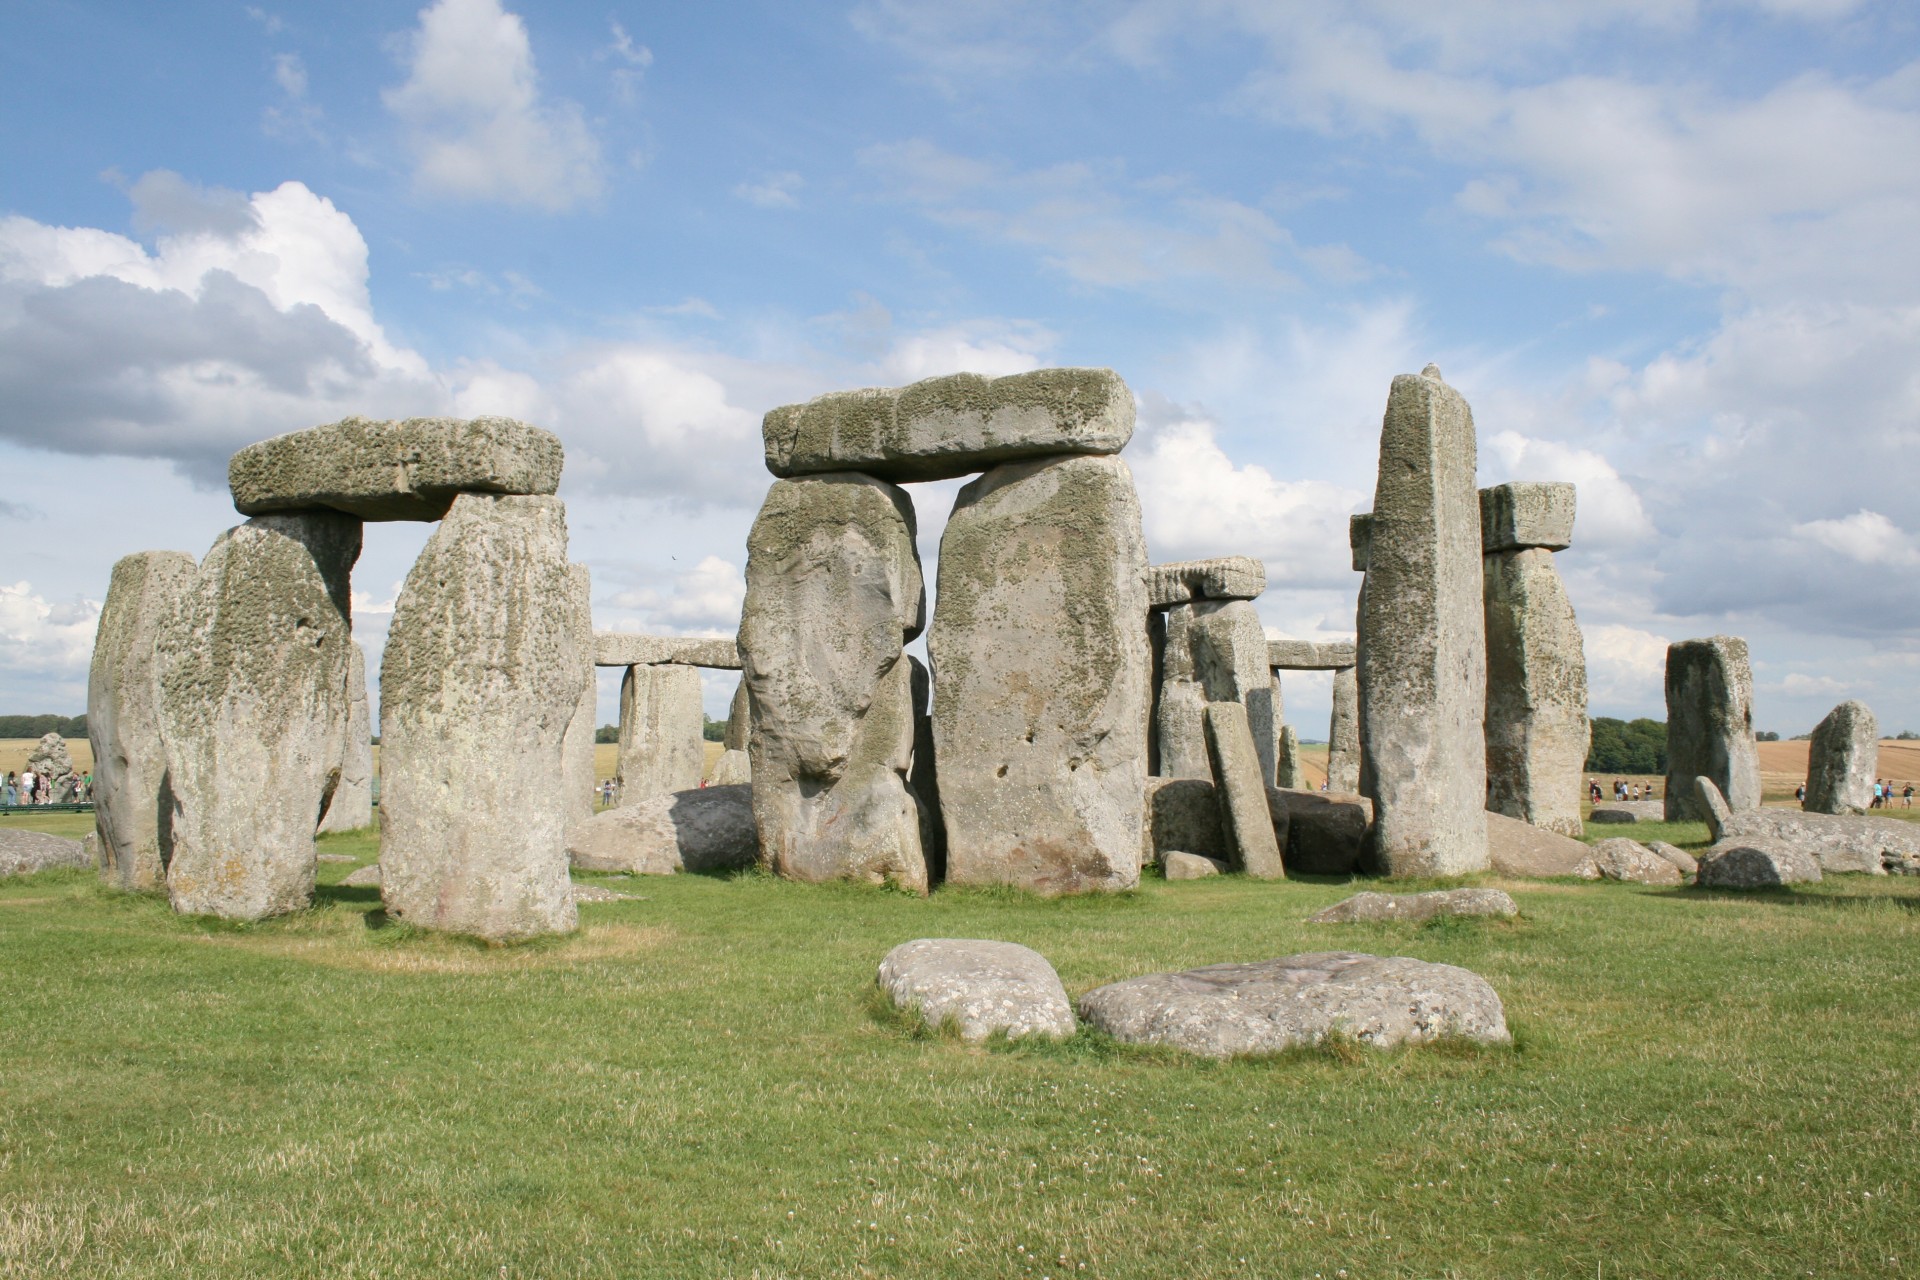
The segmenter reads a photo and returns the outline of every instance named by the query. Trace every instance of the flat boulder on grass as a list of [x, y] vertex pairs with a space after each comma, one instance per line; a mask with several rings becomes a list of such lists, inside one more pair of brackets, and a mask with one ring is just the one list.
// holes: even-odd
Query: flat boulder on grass
[[665, 875], [683, 871], [703, 872], [744, 868], [754, 864], [759, 853], [750, 784], [736, 784], [677, 791], [628, 806], [606, 810], [570, 830], [567, 839], [570, 864], [581, 870]]
[[1732, 837], [1709, 848], [1699, 860], [1696, 882], [1700, 887], [1747, 890], [1780, 887], [1792, 884], [1818, 882], [1823, 878], [1820, 863], [1806, 852], [1786, 843], [1766, 839]]
[[1680, 867], [1639, 842], [1621, 836], [1594, 841], [1589, 847], [1589, 855], [1600, 877], [1611, 880], [1652, 885], [1679, 885], [1685, 881]]
[[366, 887], [379, 888], [382, 882], [379, 864], [375, 862], [357, 868], [343, 877], [338, 883], [340, 887]]
[[1505, 875], [1528, 878], [1571, 876], [1592, 877], [1589, 847], [1579, 841], [1508, 816], [1489, 812], [1486, 819], [1490, 862], [1493, 870]]
[[83, 841], [27, 830], [0, 828], [0, 878], [55, 869], [90, 868], [95, 867], [95, 856]]
[[1664, 801], [1656, 800], [1637, 801], [1612, 801], [1594, 805], [1588, 817], [1589, 822], [1605, 824], [1631, 824], [1639, 822], [1664, 822]]
[[1686, 878], [1693, 878], [1698, 870], [1698, 860], [1691, 854], [1670, 843], [1652, 840], [1645, 845], [1651, 852], [1676, 866]]
[[1162, 859], [1162, 871], [1167, 880], [1189, 880], [1205, 878], [1223, 874], [1230, 870], [1226, 863], [1206, 856], [1176, 850], [1165, 853]]
[[1511, 918], [1518, 915], [1517, 905], [1509, 895], [1499, 890], [1464, 888], [1451, 890], [1406, 894], [1362, 892], [1324, 909], [1308, 919], [1310, 923], [1342, 923], [1398, 921], [1420, 922], [1441, 916]]
[[988, 940], [920, 939], [897, 946], [881, 961], [876, 981], [898, 1009], [916, 1009], [928, 1025], [937, 1027], [951, 1019], [964, 1041], [977, 1043], [1002, 1030], [1011, 1040], [1031, 1035], [1066, 1037], [1077, 1029], [1072, 1007], [1053, 967], [1039, 953], [1018, 944]]
[[1350, 952], [1318, 952], [1247, 964], [1223, 964], [1176, 973], [1154, 974], [1101, 987], [1079, 999], [1080, 1017], [1115, 1038], [1128, 1043], [1166, 1045], [1211, 1058], [1270, 1053], [1317, 1044], [1335, 1033], [1378, 1048], [1450, 1038], [1502, 1044], [1511, 1041], [1499, 996], [1484, 979], [1465, 969], [1403, 957], [1382, 957]]

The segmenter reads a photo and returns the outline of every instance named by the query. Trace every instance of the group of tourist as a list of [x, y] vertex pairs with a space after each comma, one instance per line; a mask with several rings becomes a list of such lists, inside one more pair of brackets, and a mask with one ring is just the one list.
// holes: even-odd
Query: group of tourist
[[93, 777], [91, 772], [70, 775], [58, 782], [43, 773], [37, 774], [30, 768], [17, 774], [10, 770], [0, 782], [0, 806], [42, 805], [56, 803], [91, 803], [93, 791]]
[[[1891, 808], [1896, 797], [1895, 784], [1889, 780], [1875, 780], [1870, 808]], [[1909, 782], [1898, 793], [1904, 807], [1911, 808], [1915, 788], [1913, 783]]]
[[[1616, 802], [1651, 800], [1659, 798], [1656, 792], [1655, 785], [1650, 781], [1643, 785], [1637, 782], [1615, 779], [1612, 784], [1613, 798]], [[1596, 777], [1589, 780], [1589, 799], [1596, 804], [1601, 803], [1603, 798], [1601, 783]]]

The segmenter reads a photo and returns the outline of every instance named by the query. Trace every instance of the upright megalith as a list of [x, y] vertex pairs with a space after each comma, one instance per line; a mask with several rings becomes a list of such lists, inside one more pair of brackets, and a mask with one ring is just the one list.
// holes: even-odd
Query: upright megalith
[[598, 701], [597, 667], [594, 662], [590, 570], [585, 564], [569, 564], [569, 599], [580, 663], [576, 678], [576, 702], [563, 736], [561, 785], [569, 829], [592, 818], [596, 779], [595, 742]]
[[373, 821], [373, 785], [374, 763], [369, 698], [364, 653], [356, 641], [350, 648], [349, 708], [346, 732], [342, 741], [340, 776], [319, 827], [322, 833], [353, 831], [370, 826]]
[[700, 671], [696, 666], [674, 663], [629, 666], [623, 678], [620, 699], [618, 766], [621, 805], [635, 804], [665, 794], [700, 786], [704, 760], [704, 714]]
[[412, 924], [504, 942], [573, 929], [577, 922], [564, 843], [568, 805], [557, 783], [564, 776], [563, 741], [577, 709], [585, 664], [575, 587], [569, 571], [564, 505], [558, 498], [461, 493], [413, 566], [397, 600], [381, 670], [382, 810], [381, 888], [388, 912]]
[[841, 472], [774, 482], [748, 536], [745, 598], [738, 644], [751, 710], [750, 752], [754, 810], [763, 862], [777, 874], [802, 881], [889, 880], [922, 893], [929, 887], [918, 802], [908, 782], [915, 730], [911, 666], [902, 649], [924, 626], [925, 596], [911, 503], [903, 489], [865, 475]]
[[94, 802], [103, 880], [126, 890], [146, 890], [160, 887], [172, 849], [171, 799], [166, 782], [166, 760], [160, 737], [156, 700], [154, 639], [163, 617], [189, 590], [197, 573], [194, 558], [181, 552], [157, 551], [131, 554], [116, 562], [98, 623], [89, 676], [86, 724], [94, 758]]
[[1147, 628], [1146, 551], [1137, 496], [1126, 463], [1111, 456], [1079, 456], [1002, 465], [962, 488], [941, 542], [937, 608], [929, 639], [935, 690], [933, 724], [950, 882], [1013, 884], [1047, 893], [1128, 888], [1138, 880], [1144, 806], [1151, 665]]
[[1667, 771], [1665, 791], [1665, 816], [1668, 821], [1705, 820], [1694, 784], [1695, 777], [1709, 778], [1733, 812], [1758, 809], [1761, 798], [1757, 748], [1752, 727], [1753, 682], [1747, 643], [1738, 637], [1718, 636], [1672, 643], [1667, 654], [1665, 685], [1667, 709]]
[[1571, 544], [1576, 492], [1572, 484], [1508, 483], [1480, 491], [1487, 665], [1486, 718], [1487, 808], [1568, 836], [1580, 835], [1583, 774], [1589, 746], [1586, 670], [1581, 630], [1553, 561], [1553, 552]]
[[1307, 790], [1309, 785], [1304, 767], [1300, 743], [1293, 725], [1283, 725], [1280, 734], [1274, 785], [1283, 789], [1296, 790]]
[[1878, 776], [1878, 725], [1872, 712], [1862, 701], [1850, 700], [1837, 705], [1813, 730], [1809, 746], [1809, 759], [1804, 810], [1824, 814], [1856, 814], [1866, 812], [1872, 805], [1874, 783]]
[[751, 720], [751, 702], [744, 676], [736, 687], [730, 706], [724, 734], [722, 755], [716, 763], [708, 781], [713, 785], [744, 785], [752, 780], [749, 751]]
[[1360, 765], [1358, 686], [1355, 667], [1346, 667], [1335, 671], [1332, 686], [1332, 708], [1330, 723], [1327, 790], [1331, 793], [1353, 794], [1358, 792]]
[[221, 535], [155, 633], [156, 713], [168, 767], [173, 851], [167, 874], [168, 893], [176, 911], [252, 920], [302, 908], [312, 900], [316, 829], [339, 779], [350, 710], [351, 642], [349, 578], [361, 545], [361, 521], [336, 512], [263, 515]]
[[72, 756], [64, 738], [58, 732], [49, 732], [41, 737], [26, 759], [26, 770], [46, 783], [45, 791], [51, 803], [71, 803], [80, 780]]
[[1393, 875], [1456, 875], [1482, 870], [1488, 865], [1484, 728], [1486, 668], [1479, 496], [1475, 481], [1476, 443], [1470, 408], [1430, 364], [1421, 374], [1397, 376], [1392, 385], [1383, 423], [1376, 498], [1365, 536], [1367, 574], [1358, 611], [1358, 675], [1362, 745], [1360, 791], [1374, 802], [1375, 817], [1368, 836], [1369, 861], [1379, 870]]
[[1158, 686], [1154, 707], [1159, 776], [1204, 779], [1211, 776], [1203, 716], [1208, 702], [1229, 700], [1245, 706], [1265, 779], [1273, 781], [1279, 714], [1277, 687], [1268, 670], [1268, 641], [1252, 601], [1266, 589], [1265, 566], [1255, 558], [1236, 556], [1152, 566], [1147, 577], [1148, 606], [1166, 612], [1159, 625]]

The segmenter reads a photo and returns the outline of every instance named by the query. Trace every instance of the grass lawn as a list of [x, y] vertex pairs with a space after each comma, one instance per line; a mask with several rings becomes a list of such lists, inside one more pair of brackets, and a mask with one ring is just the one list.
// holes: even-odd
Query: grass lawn
[[[1912, 1210], [1920, 1154], [1920, 988], [1909, 972], [1920, 934], [1920, 880], [1840, 878], [1801, 891], [1743, 897], [1612, 884], [1508, 884], [1526, 913], [1519, 923], [1320, 927], [1302, 919], [1350, 890], [1343, 883], [1150, 882], [1134, 895], [1048, 903], [1009, 893], [945, 890], [931, 897], [740, 878], [598, 879], [639, 899], [586, 906], [576, 938], [500, 951], [385, 924], [374, 890], [325, 887], [315, 910], [251, 928], [175, 918], [160, 899], [106, 893], [89, 874], [62, 872], [0, 883], [0, 1275], [309, 1277], [1246, 1276], [1807, 1276], [1908, 1274], [1920, 1257]], [[907, 1029], [874, 1004], [872, 972], [889, 946], [919, 936], [997, 937], [1033, 945], [1055, 962], [1070, 992], [1156, 970], [1341, 947], [1470, 966], [1498, 988], [1519, 1041], [1512, 1050], [1321, 1051], [1224, 1065], [1123, 1049], [1086, 1032], [1062, 1045], [967, 1046]], [[371, 832], [326, 838], [325, 850], [371, 860]], [[329, 884], [353, 866], [322, 863]]]

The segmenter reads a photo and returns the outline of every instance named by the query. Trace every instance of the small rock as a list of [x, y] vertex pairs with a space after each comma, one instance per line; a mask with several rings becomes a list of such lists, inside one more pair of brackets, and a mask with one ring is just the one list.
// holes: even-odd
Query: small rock
[[1439, 916], [1512, 918], [1518, 914], [1517, 903], [1505, 892], [1487, 889], [1466, 888], [1461, 889], [1408, 894], [1390, 894], [1370, 891], [1360, 893], [1324, 909], [1310, 918], [1309, 923], [1335, 923], [1401, 921], [1420, 922]]
[[1646, 847], [1657, 856], [1665, 859], [1678, 868], [1685, 877], [1692, 878], [1698, 872], [1698, 863], [1694, 856], [1682, 849], [1667, 842], [1655, 841], [1648, 843]]
[[377, 862], [360, 867], [341, 879], [338, 884], [343, 887], [380, 887], [382, 882], [380, 868]]
[[1595, 879], [1597, 875], [1582, 871], [1583, 865], [1591, 862], [1589, 847], [1574, 839], [1501, 814], [1489, 813], [1486, 819], [1490, 860], [1494, 870], [1506, 875], [1524, 877], [1580, 876]]
[[1200, 855], [1179, 851], [1170, 851], [1163, 855], [1162, 866], [1166, 880], [1189, 880], [1209, 877], [1226, 873], [1230, 869], [1224, 862]]
[[1677, 885], [1683, 883], [1684, 876], [1679, 866], [1655, 853], [1644, 844], [1622, 837], [1614, 837], [1597, 841], [1590, 845], [1590, 855], [1600, 876], [1611, 880], [1654, 885]]
[[1801, 850], [1775, 841], [1734, 837], [1709, 848], [1698, 863], [1697, 884], [1702, 887], [1737, 889], [1765, 888], [1820, 881], [1823, 876], [1819, 862]]
[[568, 852], [574, 867], [582, 870], [666, 874], [737, 869], [753, 865], [759, 853], [750, 785], [729, 785], [683, 790], [602, 812], [568, 832]]
[[82, 841], [22, 829], [0, 828], [0, 877], [28, 874], [51, 869], [76, 868], [92, 868], [95, 864], [94, 856]]
[[899, 1009], [918, 1008], [921, 1018], [936, 1027], [951, 1019], [964, 1040], [977, 1043], [1002, 1030], [1011, 1038], [1035, 1035], [1064, 1038], [1077, 1030], [1073, 1011], [1058, 976], [1045, 958], [1027, 947], [999, 941], [940, 939], [922, 939], [898, 945], [882, 960], [876, 980]]

